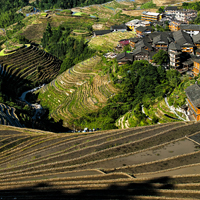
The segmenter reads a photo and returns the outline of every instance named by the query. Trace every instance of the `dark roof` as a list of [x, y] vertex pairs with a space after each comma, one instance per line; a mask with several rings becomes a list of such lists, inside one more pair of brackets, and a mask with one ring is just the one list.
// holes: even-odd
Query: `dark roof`
[[192, 24], [180, 24], [180, 29], [183, 30], [200, 30], [200, 25]]
[[200, 88], [197, 84], [193, 84], [195, 85], [190, 86], [185, 89], [186, 94], [189, 99], [194, 106], [199, 108], [200, 106]]
[[95, 33], [97, 35], [102, 35], [107, 34], [113, 31], [109, 30], [99, 30], [97, 31], [93, 31], [93, 35]]
[[136, 49], [137, 48], [139, 48], [148, 47], [151, 51], [153, 49], [151, 45], [144, 39], [140, 41], [135, 44]]
[[176, 6], [169, 6], [165, 7], [165, 10], [178, 10], [178, 7]]
[[137, 31], [141, 31], [142, 32], [148, 30], [148, 28], [146, 27], [140, 26], [136, 28]]
[[118, 60], [116, 61], [124, 61], [122, 60], [127, 61], [128, 60], [133, 61], [134, 60], [133, 56], [134, 55], [126, 52], [124, 52], [122, 53], [117, 55], [116, 59]]
[[166, 31], [164, 32], [157, 32], [149, 33], [148, 36], [151, 41], [153, 41], [153, 38], [157, 36], [162, 34], [167, 38], [168, 37], [169, 38], [173, 38], [172, 32], [170, 31]]
[[184, 46], [194, 46], [192, 39], [189, 34], [188, 34], [185, 32], [181, 30], [173, 32], [174, 39], [181, 47]]
[[141, 39], [142, 38], [138, 38], [134, 37], [136, 38], [129, 38], [129, 40], [136, 43], [140, 41]]
[[181, 50], [181, 48], [179, 44], [175, 42], [171, 42], [169, 45], [169, 50]]
[[151, 43], [151, 41], [148, 36], [146, 36], [142, 39], [149, 43]]
[[153, 44], [159, 43], [161, 40], [162, 44], [164, 42], [166, 44], [168, 44], [169, 43], [165, 33], [163, 31], [162, 33], [153, 38]]
[[127, 26], [123, 24], [121, 25], [115, 25], [110, 27], [111, 30], [118, 29], [127, 29]]
[[200, 49], [196, 49], [196, 52], [200, 53]]
[[152, 42], [154, 40], [152, 39], [160, 34], [162, 33], [160, 32], [152, 32], [154, 33], [150, 33], [149, 32], [148, 37]]
[[200, 59], [196, 58], [191, 59], [194, 61], [192, 62], [195, 62], [200, 63]]
[[192, 36], [194, 43], [200, 42], [200, 33], [197, 34]]
[[194, 62], [190, 59], [187, 60], [181, 63], [184, 65], [192, 65], [193, 63]]
[[157, 52], [150, 51], [152, 52], [149, 53], [150, 59], [153, 59], [153, 57]]
[[148, 51], [144, 49], [139, 47], [140, 48], [135, 48], [137, 49], [133, 50], [133, 53], [132, 51], [133, 55], [135, 55], [139, 53], [143, 53], [149, 55], [149, 51]]

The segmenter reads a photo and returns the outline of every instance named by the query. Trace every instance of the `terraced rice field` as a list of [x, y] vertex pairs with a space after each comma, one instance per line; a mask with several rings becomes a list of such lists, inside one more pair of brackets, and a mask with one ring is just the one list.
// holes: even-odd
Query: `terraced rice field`
[[200, 133], [200, 123], [182, 122], [171, 123], [126, 129], [81, 133], [66, 133], [58, 134], [36, 130], [0, 126], [0, 191], [2, 199], [111, 199], [200, 199], [200, 153], [198, 140]]
[[101, 57], [95, 56], [78, 64], [69, 69], [65, 72], [60, 75], [55, 79], [47, 85], [40, 90], [39, 97], [42, 105], [49, 108], [51, 117], [55, 119], [55, 121], [63, 120], [65, 126], [72, 119], [78, 118], [84, 115], [95, 111], [105, 105], [107, 99], [114, 95], [118, 92], [113, 86], [109, 79], [108, 75], [102, 76], [98, 75], [98, 71], [94, 69], [101, 61]]
[[15, 108], [8, 106], [4, 104], [0, 103], [0, 124], [5, 125], [15, 126], [18, 127], [22, 127], [22, 125], [21, 125], [18, 117], [15, 112], [16, 110]]
[[16, 52], [9, 55], [3, 56], [0, 57], [0, 72], [1, 76], [5, 77], [9, 84], [9, 87], [16, 90], [16, 93], [19, 89], [23, 91], [23, 86], [28, 83], [29, 84], [38, 83], [44, 83], [45, 81], [54, 79], [57, 76], [60, 69], [61, 61], [55, 57], [49, 54], [42, 50], [41, 50], [34, 46], [28, 46], [30, 47], [25, 47], [18, 50]]

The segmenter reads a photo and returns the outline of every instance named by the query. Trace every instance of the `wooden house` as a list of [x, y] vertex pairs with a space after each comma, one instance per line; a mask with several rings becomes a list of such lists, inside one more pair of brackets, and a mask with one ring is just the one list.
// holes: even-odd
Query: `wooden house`
[[136, 42], [137, 44], [140, 40], [141, 42], [141, 38], [135, 38], [137, 37], [133, 38], [130, 38], [129, 41], [129, 46], [130, 44], [131, 48], [135, 48]]
[[200, 72], [200, 59], [194, 58], [192, 59], [194, 64], [193, 65], [193, 71], [192, 69], [194, 76], [198, 76]]
[[161, 50], [161, 49], [166, 51], [168, 50], [168, 46], [169, 42], [167, 37], [169, 36], [167, 35], [163, 32], [164, 33], [161, 33], [153, 38], [153, 41], [152, 46], [154, 47], [155, 51], [157, 51]]
[[137, 48], [132, 52], [134, 56], [134, 60], [148, 60], [149, 62], [149, 56], [150, 52], [142, 48]]
[[149, 51], [153, 51], [153, 49], [150, 43], [148, 43], [148, 41], [145, 36], [143, 39], [135, 44], [135, 48], [141, 48], [139, 49], [143, 48], [145, 50]]
[[134, 58], [133, 54], [127, 53], [128, 52], [124, 52], [122, 53], [117, 55], [116, 60], [117, 58], [118, 65], [122, 65], [128, 63], [128, 62], [131, 63], [134, 61]]
[[145, 26], [140, 26], [136, 28], [136, 32], [137, 36], [142, 37], [145, 35], [143, 34], [147, 34], [152, 32], [152, 28], [149, 26], [143, 27]]
[[200, 49], [198, 49], [200, 48], [196, 49], [195, 53], [196, 51], [196, 56], [199, 57], [200, 57]]
[[187, 87], [185, 90], [187, 98], [186, 100], [188, 105], [188, 113], [194, 117], [196, 121], [199, 121], [200, 119], [200, 86], [199, 88], [198, 84], [194, 84], [194, 85]]
[[197, 34], [192, 36], [193, 40], [194, 43], [196, 47], [200, 49], [200, 33]]
[[173, 32], [173, 36], [175, 41], [180, 45], [182, 52], [186, 52], [192, 54], [194, 54], [194, 48], [195, 46], [192, 39], [189, 34], [183, 31], [184, 30], [181, 30]]

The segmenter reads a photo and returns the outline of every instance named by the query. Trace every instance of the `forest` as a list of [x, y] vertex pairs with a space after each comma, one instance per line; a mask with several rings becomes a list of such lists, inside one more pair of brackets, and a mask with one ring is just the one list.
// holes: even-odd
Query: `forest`
[[[116, 128], [115, 123], [118, 118], [130, 110], [136, 109], [135, 114], [137, 118], [142, 120], [145, 116], [140, 112], [142, 103], [146, 107], [151, 104], [154, 104], [155, 100], [159, 98], [163, 98], [166, 93], [171, 93], [176, 86], [181, 82], [180, 78], [180, 74], [175, 70], [169, 70], [167, 71], [161, 66], [158, 67], [151, 65], [148, 61], [143, 60], [139, 61], [134, 61], [133, 64], [127, 64], [119, 67], [115, 60], [114, 63], [105, 61], [107, 66], [111, 66], [109, 70], [111, 79], [115, 82], [115, 86], [119, 88], [121, 92], [113, 97], [109, 99], [107, 105], [101, 109], [99, 111], [83, 117], [77, 120], [70, 122], [77, 126], [81, 124], [81, 126], [86, 127], [92, 124], [99, 122], [101, 129], [111, 129]], [[114, 64], [115, 68], [115, 72], [111, 69]]]
[[95, 52], [95, 51], [89, 48], [83, 37], [80, 40], [69, 36], [72, 30], [67, 26], [63, 25], [60, 25], [57, 29], [53, 30], [52, 29], [50, 24], [48, 22], [46, 29], [46, 30], [43, 35], [42, 43], [41, 43], [44, 49], [51, 54], [63, 60], [63, 62], [61, 66], [60, 73], [64, 72], [65, 70], [82, 61], [92, 56]]
[[[40, 0], [42, 1], [36, 0], [36, 6], [42, 10], [46, 9], [59, 8], [65, 9], [69, 8], [78, 7], [76, 6], [81, 6], [81, 7], [90, 5], [95, 4], [100, 4], [105, 3], [111, 0]], [[34, 2], [33, 5], [35, 5]]]
[[0, 0], [0, 28], [4, 28], [10, 25], [16, 23], [14, 22], [18, 22], [24, 18], [24, 15], [20, 13], [16, 13], [16, 11], [22, 7], [23, 7], [29, 4], [29, 1], [27, 0]]

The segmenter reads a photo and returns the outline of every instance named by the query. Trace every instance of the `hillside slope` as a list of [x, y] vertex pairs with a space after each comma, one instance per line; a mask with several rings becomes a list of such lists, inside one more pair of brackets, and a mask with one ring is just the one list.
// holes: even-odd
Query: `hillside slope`
[[0, 150], [0, 184], [1, 198], [6, 199], [12, 198], [19, 199], [116, 199], [199, 199], [200, 179], [200, 161], [199, 159], [200, 135], [199, 131], [200, 123], [193, 123], [178, 122], [172, 123], [127, 129], [125, 130], [113, 130], [91, 133], [56, 134], [54, 133], [28, 129], [12, 128], [8, 126], [0, 126], [0, 143], [2, 144]]
[[11, 52], [12, 53], [4, 54], [0, 57], [0, 75], [4, 78], [4, 82], [7, 92], [14, 95], [21, 96], [21, 93], [24, 92], [24, 88], [28, 86], [33, 87], [34, 85], [38, 85], [53, 79], [57, 76], [60, 69], [61, 61], [55, 57], [36, 47], [31, 45], [26, 47], [26, 46]]
[[60, 75], [50, 83], [41, 89], [39, 95], [39, 99], [42, 105], [43, 106], [49, 109], [51, 117], [56, 121], [63, 120], [63, 124], [66, 126], [69, 126], [69, 121], [72, 119], [79, 118], [89, 113], [93, 112], [97, 110], [106, 104], [107, 99], [113, 95], [118, 91], [113, 86], [110, 80], [108, 75], [99, 75], [98, 72], [99, 68], [98, 67], [101, 62], [101, 57], [95, 56], [78, 64], [69, 69]]

